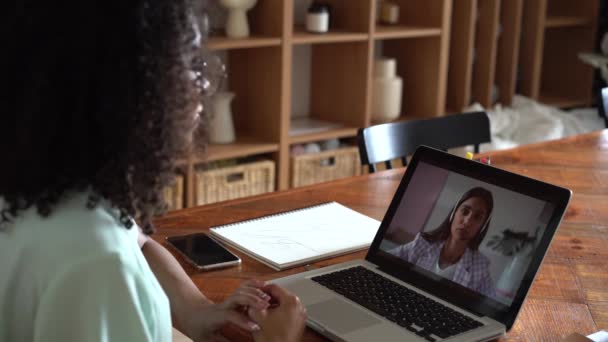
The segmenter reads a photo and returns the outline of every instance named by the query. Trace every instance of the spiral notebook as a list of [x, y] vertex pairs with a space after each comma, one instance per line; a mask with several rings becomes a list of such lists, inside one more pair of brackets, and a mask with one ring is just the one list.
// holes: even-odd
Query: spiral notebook
[[247, 254], [265, 264], [277, 270], [281, 270], [323, 259], [363, 249], [369, 247], [380, 225], [379, 221], [357, 212], [336, 202], [329, 202], [318, 205], [211, 228], [211, 235], [225, 243]]

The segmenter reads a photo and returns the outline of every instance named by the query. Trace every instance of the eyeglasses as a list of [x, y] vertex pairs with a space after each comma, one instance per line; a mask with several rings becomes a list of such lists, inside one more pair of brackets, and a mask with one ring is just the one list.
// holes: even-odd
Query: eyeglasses
[[211, 96], [221, 88], [222, 84], [227, 76], [225, 64], [224, 64], [219, 56], [213, 53], [207, 51], [203, 51], [195, 57], [192, 62], [192, 70], [193, 74], [192, 77], [195, 85], [202, 96]]

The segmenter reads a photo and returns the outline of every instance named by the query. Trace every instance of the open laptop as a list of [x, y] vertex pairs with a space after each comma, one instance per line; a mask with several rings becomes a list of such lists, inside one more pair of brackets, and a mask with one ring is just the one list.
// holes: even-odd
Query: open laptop
[[282, 278], [271, 281], [297, 294], [307, 309], [309, 326], [330, 339], [340, 341], [484, 341], [499, 337], [511, 328], [565, 212], [571, 196], [568, 190], [423, 146], [416, 151], [398, 188], [365, 259], [335, 265]]

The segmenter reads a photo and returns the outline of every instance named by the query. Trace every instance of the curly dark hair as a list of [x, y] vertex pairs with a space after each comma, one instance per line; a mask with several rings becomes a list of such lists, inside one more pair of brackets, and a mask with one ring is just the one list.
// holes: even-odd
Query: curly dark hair
[[451, 226], [454, 214], [461, 204], [467, 200], [474, 197], [479, 198], [484, 201], [487, 207], [487, 216], [484, 221], [484, 224], [478, 233], [476, 237], [469, 242], [468, 247], [472, 250], [476, 251], [485, 237], [487, 233], [494, 204], [492, 193], [483, 187], [475, 187], [464, 193], [441, 224], [435, 229], [429, 232], [424, 232], [420, 234], [424, 239], [430, 242], [444, 241], [447, 240], [451, 233]]
[[34, 206], [42, 217], [51, 215], [54, 207], [71, 192], [91, 190], [87, 206], [92, 209], [104, 198], [120, 211], [120, 222], [129, 229], [133, 218], [140, 223], [144, 232], [153, 233], [152, 218], [166, 210], [161, 190], [174, 180], [175, 161], [187, 149], [201, 97], [193, 81], [192, 62], [199, 50], [196, 44], [200, 38], [189, 0], [154, 1], [150, 0], [54, 1], [17, 0], [4, 8], [1, 22], [4, 52], [0, 67], [5, 82], [0, 120], [0, 144], [2, 148], [0, 172], [0, 197], [4, 199], [0, 222], [5, 226], [24, 210]]

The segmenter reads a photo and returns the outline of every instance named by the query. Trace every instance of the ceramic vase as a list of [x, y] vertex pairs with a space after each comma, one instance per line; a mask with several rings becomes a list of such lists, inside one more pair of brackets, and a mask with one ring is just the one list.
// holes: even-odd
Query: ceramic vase
[[227, 37], [234, 38], [241, 38], [248, 37], [250, 34], [248, 20], [246, 15], [247, 11], [254, 7], [258, 0], [220, 0], [220, 4], [228, 10], [228, 14], [225, 28]]
[[388, 121], [397, 119], [401, 112], [403, 83], [401, 78], [396, 75], [396, 59], [383, 58], [374, 61], [374, 74], [372, 100], [372, 119], [375, 121]]
[[235, 94], [231, 92], [218, 92], [213, 97], [211, 103], [211, 107], [209, 131], [209, 139], [212, 144], [227, 144], [235, 141], [235, 131], [232, 116], [231, 103], [235, 96]]

